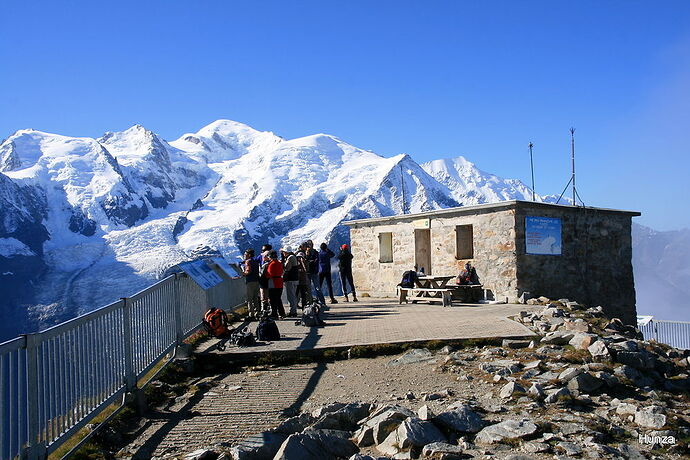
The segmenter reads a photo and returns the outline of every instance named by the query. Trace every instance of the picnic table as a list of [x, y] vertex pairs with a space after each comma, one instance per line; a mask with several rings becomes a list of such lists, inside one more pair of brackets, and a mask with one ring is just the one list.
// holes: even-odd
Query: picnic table
[[477, 295], [477, 291], [481, 292], [482, 285], [458, 285], [450, 282], [455, 276], [449, 275], [439, 276], [429, 275], [417, 276], [414, 287], [404, 287], [398, 286], [398, 292], [399, 304], [410, 302], [415, 303], [421, 300], [423, 301], [434, 302], [440, 301], [444, 307], [448, 306], [452, 306], [452, 299], [464, 302], [478, 300]]

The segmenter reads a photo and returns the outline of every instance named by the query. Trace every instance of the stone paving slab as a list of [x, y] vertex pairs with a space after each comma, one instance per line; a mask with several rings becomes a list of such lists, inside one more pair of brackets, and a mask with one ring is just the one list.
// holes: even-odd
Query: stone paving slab
[[[456, 304], [452, 307], [445, 308], [438, 304], [422, 303], [398, 305], [397, 299], [374, 299], [368, 298], [356, 303], [341, 303], [330, 306], [323, 316], [326, 327], [310, 328], [296, 324], [293, 318], [277, 321], [282, 340], [268, 343], [259, 342], [257, 346], [238, 348], [229, 344], [224, 352], [213, 349], [218, 340], [209, 340], [200, 345], [196, 352], [220, 353], [225, 355], [319, 349], [334, 347], [343, 347], [386, 343], [499, 337], [503, 338], [533, 336], [533, 332], [521, 324], [507, 318], [523, 310], [534, 310], [542, 307], [512, 304]], [[257, 322], [247, 324], [251, 331], [255, 332]]]

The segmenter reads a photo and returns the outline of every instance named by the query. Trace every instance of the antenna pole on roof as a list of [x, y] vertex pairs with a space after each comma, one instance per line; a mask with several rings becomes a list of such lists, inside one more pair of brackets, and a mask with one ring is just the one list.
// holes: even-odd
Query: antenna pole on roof
[[401, 162], [399, 165], [400, 166], [401, 178], [401, 182], [402, 202], [402, 208], [403, 214], [407, 214], [405, 194], [404, 182], [403, 167]]
[[529, 146], [530, 158], [531, 171], [532, 185], [532, 197], [533, 201], [536, 201], [535, 196], [534, 170], [533, 163], [533, 157], [532, 153], [533, 143], [529, 141], [528, 148]]
[[575, 173], [575, 147], [574, 136], [575, 128], [571, 127], [570, 129], [571, 139], [571, 153], [572, 173], [571, 177], [572, 187], [573, 205], [577, 207], [576, 196]]

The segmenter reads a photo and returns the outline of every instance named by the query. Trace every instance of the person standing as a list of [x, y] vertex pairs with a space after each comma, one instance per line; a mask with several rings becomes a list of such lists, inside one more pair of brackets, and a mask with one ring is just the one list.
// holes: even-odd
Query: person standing
[[245, 278], [247, 302], [248, 314], [248, 319], [252, 320], [256, 320], [260, 319], [261, 312], [262, 308], [259, 291], [259, 273], [260, 263], [255, 257], [255, 251], [252, 249], [247, 249], [244, 254], [243, 273]]
[[314, 249], [312, 240], [308, 240], [305, 244], [306, 250], [306, 258], [308, 269], [308, 274], [310, 282], [313, 287], [317, 301], [324, 305], [325, 305], [325, 300], [318, 281], [319, 263], [318, 252]]
[[255, 257], [259, 264], [260, 268], [259, 275], [260, 297], [262, 312], [266, 311], [270, 311], [270, 303], [268, 295], [268, 278], [264, 275], [269, 262], [268, 255], [272, 248], [271, 244], [264, 244], [261, 249], [261, 253]]
[[342, 244], [339, 255], [338, 254], [340, 277], [344, 296], [347, 303], [349, 300], [347, 290], [347, 282], [349, 282], [350, 287], [354, 303], [358, 301], [356, 296], [355, 287], [353, 282], [352, 269], [352, 261], [353, 257], [347, 244]]
[[278, 260], [278, 256], [276, 250], [271, 250], [268, 254], [268, 264], [265, 271], [265, 276], [267, 279], [268, 295], [271, 311], [271, 315], [274, 319], [286, 317], [281, 297], [283, 289], [283, 276], [284, 272], [282, 263]]
[[298, 291], [302, 309], [313, 302], [313, 298], [311, 292], [310, 281], [308, 273], [308, 264], [306, 259], [305, 248], [304, 244], [301, 244], [298, 249], [296, 256], [298, 264]]
[[298, 262], [291, 246], [287, 246], [281, 249], [281, 253], [283, 261], [284, 273], [283, 278], [290, 310], [287, 316], [290, 317], [297, 317], [297, 290], [299, 282]]
[[337, 300], [333, 297], [333, 291], [331, 271], [331, 260], [335, 255], [327, 246], [325, 242], [320, 245], [320, 250], [318, 254], [319, 262], [319, 287], [321, 288], [324, 279], [326, 280], [331, 304], [338, 304]]

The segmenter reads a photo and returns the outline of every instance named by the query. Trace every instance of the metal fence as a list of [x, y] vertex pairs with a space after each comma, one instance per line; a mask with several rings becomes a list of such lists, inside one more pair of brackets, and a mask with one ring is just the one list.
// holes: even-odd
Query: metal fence
[[178, 272], [134, 295], [41, 332], [25, 335], [0, 345], [0, 459], [22, 458], [35, 459], [45, 458], [107, 407], [138, 389], [137, 382], [162, 361], [167, 359], [178, 344], [199, 329], [204, 312], [211, 306], [232, 310], [244, 300], [244, 282], [221, 274], [224, 282], [206, 291], [184, 274]]
[[638, 320], [638, 328], [642, 333], [645, 340], [653, 339], [658, 342], [682, 349], [690, 349], [690, 322], [659, 320], [647, 317], [643, 320]]

